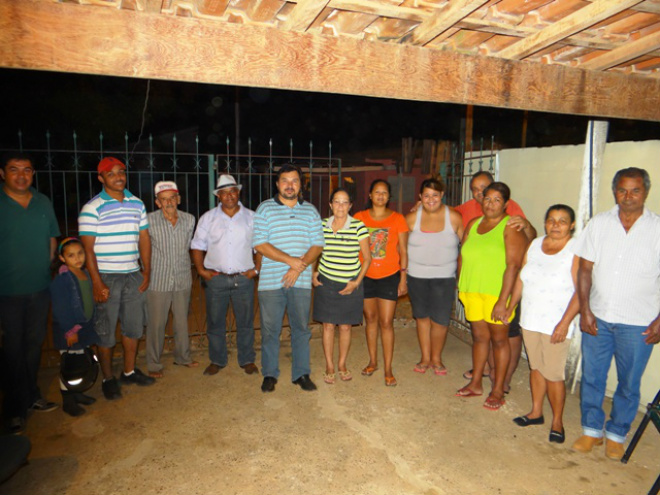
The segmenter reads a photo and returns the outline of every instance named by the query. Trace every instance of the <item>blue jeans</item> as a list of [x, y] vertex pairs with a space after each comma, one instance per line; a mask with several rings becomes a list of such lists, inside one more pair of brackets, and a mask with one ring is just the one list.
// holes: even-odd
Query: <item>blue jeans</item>
[[207, 337], [209, 344], [209, 358], [212, 363], [222, 367], [228, 365], [228, 358], [226, 338], [226, 320], [228, 307], [231, 300], [236, 321], [238, 358], [238, 364], [242, 366], [255, 362], [254, 339], [254, 280], [240, 275], [229, 276], [221, 274], [206, 282]]
[[[599, 438], [603, 436], [603, 425], [607, 438], [616, 442], [623, 443], [636, 415], [640, 400], [640, 382], [654, 346], [644, 343], [645, 336], [640, 334], [648, 327], [610, 323], [597, 319], [598, 335], [582, 334], [583, 371], [581, 382], [581, 408], [583, 435]], [[603, 408], [607, 377], [613, 356], [615, 360], [618, 382], [614, 395], [610, 417], [606, 424]]]
[[29, 407], [37, 400], [41, 398], [41, 394], [37, 384], [37, 374], [40, 366], [41, 350], [46, 334], [50, 295], [48, 289], [40, 292], [18, 296], [0, 296], [0, 321], [2, 328], [2, 348], [0, 353], [2, 358], [2, 372], [5, 391], [3, 408], [4, 414], [7, 418], [21, 417], [25, 419]]
[[292, 359], [292, 381], [296, 380], [303, 375], [310, 374], [310, 344], [311, 332], [308, 325], [309, 320], [311, 297], [311, 289], [289, 288], [282, 288], [277, 290], [259, 291], [259, 298], [261, 325], [262, 349], [262, 373], [264, 377], [278, 378], [280, 373], [279, 364], [280, 338], [284, 314], [287, 310], [291, 333]]

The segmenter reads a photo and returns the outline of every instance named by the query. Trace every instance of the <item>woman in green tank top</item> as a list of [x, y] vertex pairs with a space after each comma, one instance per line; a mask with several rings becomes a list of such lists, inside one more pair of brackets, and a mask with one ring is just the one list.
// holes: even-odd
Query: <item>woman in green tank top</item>
[[494, 182], [484, 190], [483, 217], [472, 220], [466, 228], [459, 260], [459, 297], [465, 307], [466, 319], [470, 321], [473, 337], [473, 370], [471, 382], [455, 394], [460, 397], [482, 396], [483, 392], [482, 377], [491, 344], [496, 368], [490, 372], [493, 383], [492, 390], [483, 407], [497, 411], [504, 403], [504, 382], [510, 355], [507, 314], [510, 297], [527, 245], [527, 239], [523, 233], [506, 225], [508, 218], [505, 212], [510, 193], [508, 186], [500, 182]]

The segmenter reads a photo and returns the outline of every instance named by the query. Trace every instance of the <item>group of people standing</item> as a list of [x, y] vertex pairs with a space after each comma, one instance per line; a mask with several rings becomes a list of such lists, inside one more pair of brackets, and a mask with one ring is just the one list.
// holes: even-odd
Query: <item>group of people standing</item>
[[[112, 156], [102, 159], [96, 168], [103, 190], [83, 207], [79, 217], [79, 237], [55, 241], [60, 234], [51, 203], [31, 186], [35, 167], [27, 156], [13, 154], [2, 161], [0, 197], [0, 247], [12, 262], [0, 265], [0, 320], [3, 332], [2, 359], [5, 392], [3, 411], [13, 433], [23, 431], [28, 411], [50, 411], [58, 406], [42, 397], [36, 381], [51, 295], [53, 304], [53, 337], [57, 348], [79, 351], [96, 344], [103, 377], [102, 391], [107, 400], [121, 399], [121, 385], [150, 385], [165, 374], [161, 360], [168, 314], [173, 311], [174, 364], [191, 368], [199, 366], [190, 356], [187, 319], [192, 285], [191, 258], [205, 288], [209, 361], [203, 375], [214, 376], [227, 366], [226, 319], [230, 303], [237, 323], [237, 361], [247, 374], [258, 374], [254, 344], [254, 297], [256, 280], [261, 322], [261, 391], [273, 392], [278, 382], [280, 339], [285, 312], [290, 326], [292, 354], [291, 382], [309, 392], [317, 389], [310, 377], [310, 311], [314, 287], [313, 319], [323, 324], [324, 382], [330, 385], [354, 378], [347, 364], [352, 326], [364, 322], [369, 359], [360, 374], [371, 377], [379, 368], [377, 341], [381, 339], [384, 383], [393, 387], [394, 314], [398, 298], [409, 293], [422, 357], [412, 369], [418, 373], [448, 374], [442, 358], [456, 286], [473, 334], [472, 368], [463, 374], [470, 382], [455, 393], [460, 398], [482, 397], [484, 376], [493, 383], [483, 407], [495, 411], [504, 404], [524, 339], [530, 366], [531, 412], [513, 419], [521, 427], [544, 424], [543, 403], [547, 394], [553, 414], [549, 441], [564, 443], [563, 408], [565, 399], [564, 372], [573, 317], [581, 315], [583, 366], [581, 397], [583, 434], [572, 448], [586, 453], [607, 438], [606, 456], [621, 459], [624, 441], [637, 410], [641, 377], [660, 332], [660, 219], [644, 206], [651, 184], [646, 170], [631, 168], [618, 171], [612, 185], [617, 206], [595, 217], [576, 242], [572, 238], [576, 215], [568, 205], [552, 205], [545, 216], [545, 236], [536, 239], [536, 231], [510, 196], [509, 187], [482, 170], [469, 182], [473, 199], [453, 209], [443, 203], [444, 185], [437, 178], [422, 181], [417, 208], [405, 217], [389, 208], [390, 183], [379, 178], [370, 185], [368, 207], [352, 216], [353, 197], [341, 187], [330, 194], [331, 217], [322, 220], [317, 210], [300, 196], [304, 178], [300, 169], [288, 163], [277, 171], [277, 193], [252, 212], [240, 203], [241, 185], [230, 175], [220, 175], [215, 192], [220, 204], [198, 219], [177, 209], [181, 198], [176, 182], [162, 181], [155, 185], [157, 211], [148, 214], [142, 201], [126, 189], [126, 165]], [[602, 409], [607, 371], [614, 355], [619, 381], [609, 422]], [[95, 399], [61, 385], [64, 410], [75, 417]], [[113, 375], [112, 360], [117, 322], [121, 324], [124, 366], [118, 378]], [[138, 341], [147, 325], [147, 374], [135, 367]], [[51, 283], [50, 262], [57, 257], [62, 265]], [[335, 328], [339, 330], [338, 361], [335, 367]]]

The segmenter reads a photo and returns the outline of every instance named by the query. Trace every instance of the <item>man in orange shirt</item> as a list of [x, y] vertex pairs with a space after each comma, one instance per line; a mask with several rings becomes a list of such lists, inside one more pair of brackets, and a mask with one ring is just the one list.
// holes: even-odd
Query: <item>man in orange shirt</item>
[[[473, 197], [474, 198], [454, 208], [457, 211], [462, 215], [464, 229], [470, 221], [483, 215], [481, 206], [483, 201], [483, 190], [495, 181], [492, 175], [489, 171], [479, 171], [473, 175], [470, 184], [470, 189]], [[533, 240], [537, 234], [535, 229], [526, 218], [520, 206], [512, 199], [508, 202], [506, 213], [511, 217], [507, 225], [517, 228], [518, 231], [523, 231], [529, 241]]]
[[[462, 214], [464, 229], [470, 221], [483, 215], [482, 207], [483, 197], [483, 191], [495, 180], [489, 171], [479, 171], [473, 175], [469, 185], [473, 198], [453, 209]], [[520, 359], [522, 347], [522, 340], [519, 322], [520, 307], [517, 309], [515, 319], [509, 324], [509, 340], [511, 351], [509, 364], [504, 383], [505, 394], [510, 390], [510, 382]], [[523, 232], [529, 241], [533, 240], [537, 234], [536, 230], [526, 218], [520, 206], [514, 200], [509, 200], [506, 211], [510, 218], [507, 225]], [[492, 349], [488, 361], [491, 370], [493, 363]], [[471, 369], [462, 375], [467, 379], [471, 379]]]

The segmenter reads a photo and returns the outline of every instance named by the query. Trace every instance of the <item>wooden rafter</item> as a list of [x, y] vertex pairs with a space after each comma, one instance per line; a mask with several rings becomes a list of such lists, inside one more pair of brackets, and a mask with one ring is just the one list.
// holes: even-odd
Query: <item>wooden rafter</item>
[[439, 12], [429, 19], [425, 21], [413, 31], [411, 40], [413, 44], [420, 45], [425, 45], [458, 22], [488, 2], [488, 0], [453, 0], [449, 3], [447, 8]]
[[582, 68], [596, 70], [605, 70], [654, 51], [660, 48], [660, 31], [631, 42], [629, 42], [611, 51], [605, 53], [586, 62], [580, 65]]
[[638, 4], [642, 0], [595, 0], [594, 2], [552, 24], [536, 33], [513, 44], [497, 53], [498, 57], [515, 60], [521, 60], [563, 39], [587, 28], [615, 14]]
[[371, 0], [330, 0], [328, 6], [337, 9], [371, 14], [386, 17], [421, 22], [431, 17], [431, 14], [419, 9], [385, 4]]
[[218, 22], [212, 20], [163, 15], [146, 15], [120, 9], [86, 7], [43, 0], [23, 0], [19, 2], [0, 2], [0, 67], [199, 82], [218, 84], [295, 90], [436, 102], [445, 102], [583, 115], [660, 121], [660, 80], [615, 73], [588, 71], [561, 66], [512, 61], [394, 43], [379, 43], [352, 38], [286, 31], [264, 26]]
[[316, 18], [328, 4], [329, 0], [299, 0], [296, 6], [289, 15], [287, 19], [281, 24], [281, 28], [288, 31], [306, 31]]

